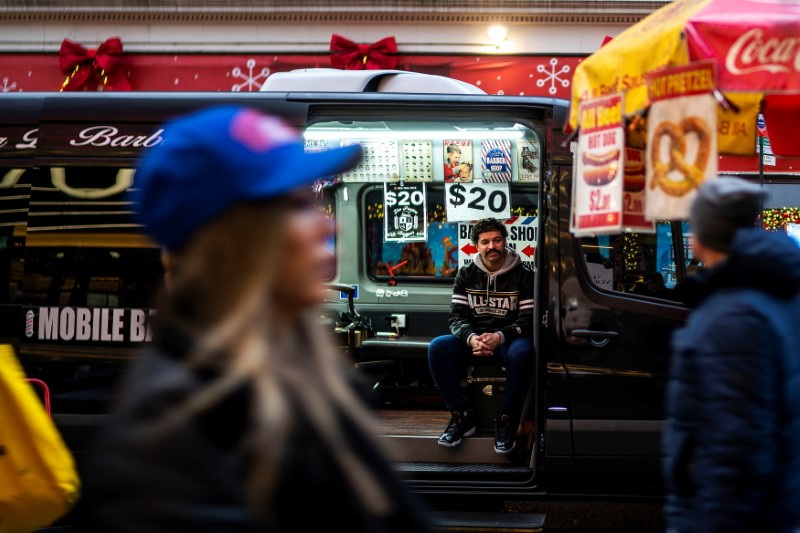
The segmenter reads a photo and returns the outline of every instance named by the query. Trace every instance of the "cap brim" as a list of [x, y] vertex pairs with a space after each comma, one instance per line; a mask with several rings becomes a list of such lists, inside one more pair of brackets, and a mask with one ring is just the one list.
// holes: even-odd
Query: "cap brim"
[[266, 168], [260, 183], [254, 184], [254, 194], [266, 197], [286, 193], [305, 184], [310, 184], [319, 179], [340, 174], [353, 167], [362, 159], [362, 149], [360, 145], [353, 145], [316, 152], [306, 152], [303, 145], [298, 142], [274, 148], [269, 157], [271, 168]]

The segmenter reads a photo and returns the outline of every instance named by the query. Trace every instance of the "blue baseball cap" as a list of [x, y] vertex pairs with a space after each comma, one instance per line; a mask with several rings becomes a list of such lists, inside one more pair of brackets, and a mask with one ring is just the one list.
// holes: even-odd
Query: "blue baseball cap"
[[135, 173], [134, 188], [130, 189], [129, 196], [134, 205], [136, 219], [156, 242], [171, 251], [178, 249], [200, 228], [228, 209], [241, 202], [264, 200], [283, 195], [304, 184], [348, 170], [359, 162], [362, 152], [359, 144], [317, 152], [306, 152], [303, 139], [298, 131], [279, 118], [248, 107], [236, 106], [221, 106], [207, 109], [176, 119], [165, 126], [162, 143], [148, 150]]

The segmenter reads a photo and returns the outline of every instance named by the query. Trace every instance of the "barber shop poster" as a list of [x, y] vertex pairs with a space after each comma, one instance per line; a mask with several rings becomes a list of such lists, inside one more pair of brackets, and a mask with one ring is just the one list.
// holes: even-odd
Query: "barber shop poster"
[[481, 144], [482, 174], [482, 181], [492, 183], [507, 183], [511, 181], [512, 174], [511, 167], [511, 140], [496, 139], [494, 140], [483, 140]]
[[573, 181], [573, 210], [571, 220], [571, 231], [577, 235], [589, 235], [615, 233], [620, 232], [622, 227], [622, 206], [624, 151], [624, 135], [622, 117], [622, 96], [618, 94], [602, 98], [584, 101], [579, 108], [580, 133], [578, 139], [576, 174]]
[[430, 140], [413, 139], [403, 141], [402, 145], [403, 167], [403, 172], [402, 179], [405, 181], [422, 181], [429, 182], [433, 181], [433, 152], [432, 143]]
[[646, 183], [647, 202], [645, 208], [646, 217], [650, 220], [677, 220], [687, 218], [697, 189], [704, 181], [717, 178], [717, 104], [711, 92], [715, 85], [714, 63], [702, 62], [685, 66], [661, 70], [648, 75], [648, 95], [652, 103], [647, 120]]
[[384, 241], [427, 241], [427, 203], [425, 182], [416, 182], [402, 183], [384, 183]]
[[534, 139], [530, 140], [526, 139], [520, 139], [517, 143], [518, 160], [517, 169], [519, 182], [529, 182], [534, 183], [539, 181], [540, 157], [540, 153], [538, 140]]
[[452, 139], [443, 141], [444, 169], [444, 182], [449, 183], [471, 183], [473, 179], [472, 141], [468, 139]]

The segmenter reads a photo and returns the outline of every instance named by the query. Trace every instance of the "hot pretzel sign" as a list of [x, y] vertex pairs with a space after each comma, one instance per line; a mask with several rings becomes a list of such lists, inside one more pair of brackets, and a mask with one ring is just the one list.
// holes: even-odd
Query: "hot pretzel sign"
[[646, 216], [649, 220], [662, 219], [678, 219], [687, 217], [695, 189], [706, 180], [715, 178], [717, 171], [717, 117], [716, 102], [711, 93], [715, 84], [713, 63], [704, 62], [681, 67], [659, 71], [648, 77], [648, 93], [652, 103], [647, 122], [646, 187], [647, 191]]

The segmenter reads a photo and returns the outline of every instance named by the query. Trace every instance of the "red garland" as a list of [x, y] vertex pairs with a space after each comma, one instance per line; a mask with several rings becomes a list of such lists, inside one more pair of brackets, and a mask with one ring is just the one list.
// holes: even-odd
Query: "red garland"
[[394, 37], [387, 37], [372, 44], [358, 44], [337, 34], [332, 34], [330, 48], [332, 65], [336, 68], [348, 70], [367, 70], [396, 69], [399, 60], [396, 54], [397, 50], [396, 42]]
[[67, 76], [62, 85], [61, 91], [78, 91], [91, 90], [100, 85], [106, 90], [115, 91], [131, 91], [131, 86], [127, 79], [120, 69], [122, 65], [122, 41], [116, 37], [111, 37], [95, 49], [88, 49], [79, 44], [68, 39], [63, 40], [59, 55], [59, 62], [62, 73]]

